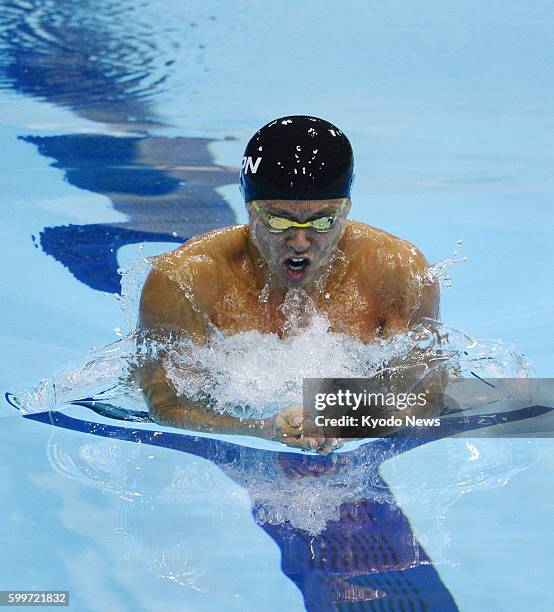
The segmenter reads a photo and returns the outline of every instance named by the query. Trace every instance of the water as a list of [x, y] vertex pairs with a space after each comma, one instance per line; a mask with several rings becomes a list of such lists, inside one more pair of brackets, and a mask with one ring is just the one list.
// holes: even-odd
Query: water
[[[553, 364], [548, 339], [552, 335], [551, 88], [549, 69], [551, 8], [543, 3], [418, 4], [417, 10], [397, 1], [378, 6], [309, 4], [281, 8], [244, 3], [95, 2], [4, 1], [0, 19], [4, 34], [0, 47], [3, 153], [1, 204], [4, 210], [3, 389], [29, 391], [29, 417], [39, 418], [45, 408], [56, 409], [44, 422], [22, 417], [7, 403], [0, 409], [4, 561], [0, 565], [0, 588], [69, 588], [75, 609], [311, 610], [340, 609], [348, 602], [360, 609], [413, 605], [442, 610], [549, 610], [550, 529], [553, 447], [548, 439], [448, 439], [415, 446], [407, 441], [353, 446], [325, 458], [292, 452], [273, 443], [240, 436], [187, 436], [149, 423], [115, 420], [66, 402], [93, 392], [139, 410], [142, 399], [125, 386], [125, 372], [134, 353], [132, 303], [117, 271], [134, 260], [163, 251], [200, 232], [246, 220], [236, 185], [236, 170], [246, 138], [259, 126], [277, 115], [308, 112], [335, 121], [353, 141], [357, 163], [353, 217], [413, 241], [431, 261], [466, 258], [443, 282], [441, 316], [454, 349], [468, 348], [467, 369], [494, 366], [496, 373], [526, 370], [528, 358], [536, 375], [550, 376]], [[257, 393], [272, 403], [292, 379], [289, 355], [302, 350], [307, 364], [352, 368], [345, 349], [361, 357], [356, 368], [373, 362], [363, 348], [329, 334], [321, 318], [296, 339], [287, 341], [247, 336], [219, 340], [217, 357], [198, 350], [194, 359], [221, 372], [211, 392], [247, 403]], [[238, 354], [251, 365], [274, 356], [280, 375], [239, 380]], [[42, 394], [30, 391], [41, 378], [57, 385], [44, 385]], [[121, 380], [110, 396], [104, 383]], [[191, 353], [175, 354], [177, 366]]]
[[[273, 416], [292, 404], [302, 405], [302, 381], [306, 378], [372, 378], [387, 367], [393, 377], [405, 369], [411, 356], [418, 354], [412, 367], [424, 365], [424, 374], [428, 376], [432, 360], [452, 378], [479, 376], [483, 378], [524, 378], [531, 375], [532, 367], [528, 359], [519, 353], [514, 345], [501, 341], [481, 341], [433, 320], [425, 321], [413, 329], [388, 339], [377, 339], [369, 345], [346, 334], [331, 332], [329, 318], [317, 312], [316, 302], [302, 290], [292, 290], [287, 293], [281, 308], [285, 318], [283, 339], [275, 334], [263, 334], [255, 330], [227, 335], [210, 324], [211, 334], [208, 344], [199, 345], [171, 330], [145, 334], [136, 330], [140, 292], [151, 265], [151, 260], [140, 258], [126, 270], [119, 269], [123, 279], [121, 296], [117, 296], [129, 328], [127, 337], [105, 347], [95, 348], [78, 362], [65, 364], [55, 376], [44, 380], [34, 389], [17, 391], [15, 400], [22, 413], [54, 411], [84, 398], [100, 402], [108, 401], [129, 411], [144, 409], [144, 401], [133, 372], [150, 359], [161, 361], [169, 382], [179, 396], [196, 401], [209, 400], [213, 410], [242, 418], [261, 418]], [[449, 258], [431, 266], [428, 275], [429, 279], [451, 287], [449, 270], [463, 260]], [[264, 300], [264, 288], [258, 299]], [[121, 328], [115, 328], [116, 334], [121, 335]]]

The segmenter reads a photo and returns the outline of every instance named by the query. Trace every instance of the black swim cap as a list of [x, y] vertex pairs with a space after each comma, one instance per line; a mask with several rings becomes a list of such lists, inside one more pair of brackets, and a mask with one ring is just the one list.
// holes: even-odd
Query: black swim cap
[[338, 128], [325, 120], [308, 116], [289, 116], [274, 120], [263, 127], [250, 139], [244, 154], [240, 176], [240, 188], [246, 202], [263, 199], [305, 200], [333, 199], [350, 196], [353, 173], [353, 154], [350, 142]]

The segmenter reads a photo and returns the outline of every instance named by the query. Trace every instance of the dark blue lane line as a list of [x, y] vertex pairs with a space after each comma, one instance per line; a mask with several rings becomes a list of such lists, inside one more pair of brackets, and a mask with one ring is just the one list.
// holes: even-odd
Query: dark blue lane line
[[[391, 492], [378, 474], [379, 465], [386, 459], [412, 447], [406, 440], [384, 440], [378, 439], [347, 453], [352, 466], [363, 463], [372, 474], [371, 479], [379, 489], [379, 499], [364, 499], [340, 506], [340, 520], [330, 521], [322, 533], [314, 537], [286, 522], [274, 526], [259, 520], [264, 506], [254, 506], [252, 512], [255, 520], [278, 545], [282, 554], [281, 570], [302, 592], [306, 609], [315, 612], [346, 609], [397, 611], [402, 604], [406, 609], [454, 611], [458, 609], [451, 595], [441, 581], [428, 556], [416, 540], [407, 519], [395, 502]], [[284, 471], [296, 467], [297, 473], [321, 464], [326, 469], [334, 469], [331, 456], [301, 455], [297, 453], [260, 450], [216, 439], [197, 437], [181, 433], [137, 429], [77, 419], [58, 411], [23, 415], [28, 419], [63, 428], [104, 437], [142, 443], [175, 450], [210, 460], [232, 478], [234, 471], [242, 472], [248, 466], [278, 464]], [[379, 595], [376, 601], [367, 601], [368, 596]], [[11, 397], [5, 394], [11, 405], [16, 406]], [[107, 414], [105, 404], [102, 410]]]
[[[357, 502], [341, 504], [339, 520], [329, 521], [324, 531], [315, 537], [295, 529], [287, 522], [276, 525], [265, 523], [260, 526], [278, 543], [282, 553], [281, 569], [302, 591], [306, 609], [313, 612], [341, 610], [437, 610], [448, 612], [458, 609], [451, 594], [442, 582], [424, 549], [416, 540], [408, 520], [395, 502], [363, 499]], [[391, 493], [381, 479], [381, 491]]]
[[95, 400], [94, 398], [85, 398], [78, 400], [73, 400], [69, 402], [70, 404], [84, 407], [89, 409], [98, 414], [107, 418], [116, 419], [121, 421], [134, 422], [145, 422], [154, 423], [150, 416], [148, 411], [125, 409], [119, 407], [105, 402]]
[[[340, 453], [349, 460], [345, 471], [363, 464], [380, 495], [340, 505], [340, 519], [329, 522], [322, 533], [314, 537], [286, 522], [276, 525], [265, 523], [258, 518], [264, 514], [263, 504], [252, 508], [254, 518], [278, 545], [282, 555], [281, 569], [301, 590], [307, 610], [318, 612], [329, 610], [440, 610], [446, 612], [458, 609], [451, 595], [442, 582], [429, 557], [415, 538], [408, 520], [396, 503], [387, 485], [378, 474], [381, 462], [437, 438], [397, 438], [375, 439], [347, 453]], [[309, 470], [317, 465], [328, 471], [335, 467], [331, 456], [306, 455], [297, 453], [260, 450], [220, 440], [167, 431], [155, 431], [82, 420], [58, 411], [24, 415], [29, 419], [74, 431], [172, 449], [210, 460], [224, 470], [226, 475], [232, 478], [234, 472], [245, 470], [239, 466], [279, 465], [283, 475], [292, 474], [296, 477], [314, 473]], [[451, 420], [450, 434], [531, 418], [554, 410], [544, 406], [531, 406], [503, 414], [490, 414], [475, 418], [457, 417]], [[84, 400], [77, 403], [108, 417], [122, 414], [121, 409], [104, 403], [94, 407]], [[145, 413], [137, 412], [132, 419], [146, 420]], [[17, 409], [12, 394], [6, 394], [7, 401]]]

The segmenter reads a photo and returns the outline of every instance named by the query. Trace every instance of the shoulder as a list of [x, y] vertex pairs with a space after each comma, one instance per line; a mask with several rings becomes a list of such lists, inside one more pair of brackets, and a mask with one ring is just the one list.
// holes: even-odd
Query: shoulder
[[215, 283], [220, 272], [228, 265], [232, 265], [234, 260], [243, 253], [247, 235], [247, 226], [234, 226], [227, 228], [219, 229], [194, 237], [179, 247], [172, 251], [151, 259], [152, 270], [151, 274], [157, 278], [162, 278], [186, 289], [193, 289], [206, 290]]
[[152, 268], [175, 282], [179, 283], [183, 280], [189, 280], [199, 272], [209, 274], [216, 272], [218, 267], [230, 261], [239, 254], [243, 252], [248, 232], [247, 226], [241, 225], [216, 230], [196, 236], [172, 251], [151, 259]]
[[410, 242], [379, 229], [354, 221], [348, 224], [344, 236], [353, 274], [358, 280], [361, 287], [366, 287], [372, 294], [381, 310], [383, 318], [387, 320], [389, 329], [399, 330], [426, 317], [437, 318], [440, 295], [438, 284], [430, 276], [428, 263], [422, 252]]
[[218, 295], [219, 277], [226, 264], [233, 258], [240, 249], [240, 244], [244, 244], [247, 233], [245, 226], [236, 226], [213, 231], [193, 238], [174, 250], [149, 259], [152, 267], [143, 287], [140, 304], [141, 325], [164, 324], [176, 324], [184, 318], [192, 316], [193, 312], [207, 314]]
[[400, 238], [381, 229], [356, 221], [348, 221], [346, 227], [341, 246], [351, 257], [353, 261], [361, 265], [366, 264], [377, 266], [388, 274], [404, 272], [419, 273], [425, 273], [428, 267], [428, 263], [423, 254], [415, 245], [408, 241]]

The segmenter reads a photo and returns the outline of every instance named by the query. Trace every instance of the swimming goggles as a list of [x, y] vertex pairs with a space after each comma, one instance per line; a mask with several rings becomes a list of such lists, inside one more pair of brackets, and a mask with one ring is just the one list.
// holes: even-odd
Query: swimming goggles
[[335, 224], [339, 215], [345, 207], [349, 199], [345, 197], [338, 209], [331, 214], [313, 219], [304, 223], [300, 223], [287, 218], [274, 215], [267, 210], [261, 207], [254, 201], [250, 202], [252, 206], [260, 216], [268, 228], [270, 232], [276, 233], [280, 233], [285, 231], [292, 227], [299, 228], [308, 228], [313, 229], [318, 232], [326, 232], [331, 230]]

